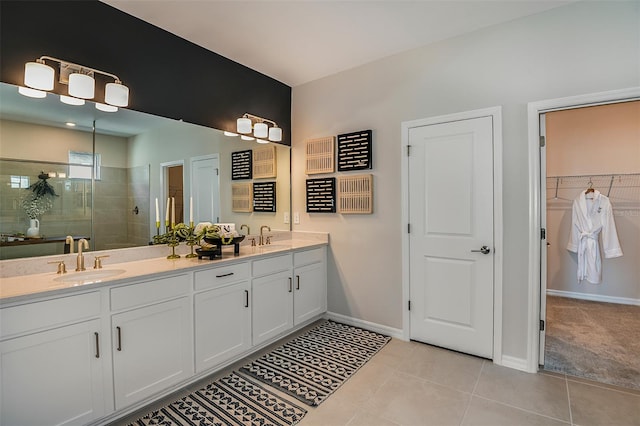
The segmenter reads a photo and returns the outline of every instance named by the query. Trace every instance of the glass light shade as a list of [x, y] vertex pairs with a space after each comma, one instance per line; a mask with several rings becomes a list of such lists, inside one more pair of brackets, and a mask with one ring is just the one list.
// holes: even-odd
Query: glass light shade
[[238, 133], [245, 134], [250, 134], [252, 131], [252, 123], [250, 119], [248, 118], [243, 118], [245, 117], [237, 119], [237, 129]]
[[71, 105], [77, 106], [81, 106], [85, 104], [85, 100], [68, 96], [62, 95], [60, 95], [60, 101], [66, 104]]
[[227, 131], [224, 131], [224, 135], [227, 136], [232, 137], [236, 137], [239, 135], [236, 133], [231, 132]]
[[73, 73], [69, 75], [68, 90], [69, 95], [79, 98], [86, 99], [92, 99], [95, 95], [95, 82], [94, 78], [88, 75], [77, 73]]
[[269, 128], [269, 135], [268, 139], [271, 141], [278, 142], [282, 141], [282, 129], [276, 126]]
[[32, 88], [42, 90], [52, 90], [54, 86], [54, 69], [46, 64], [37, 62], [27, 62], [25, 66], [24, 84]]
[[250, 136], [248, 136], [242, 135], [241, 138], [242, 140], [246, 140], [249, 141], [254, 140], [254, 138]]
[[266, 144], [270, 142], [267, 140], [261, 139], [257, 139], [256, 137], [256, 142], [262, 144]]
[[121, 107], [126, 107], [128, 104], [129, 92], [129, 88], [119, 83], [108, 83], [105, 87], [105, 102], [108, 104]]
[[18, 86], [18, 92], [22, 95], [33, 98], [45, 98], [47, 94], [47, 92], [20, 86], [19, 88]]
[[254, 129], [253, 133], [256, 138], [266, 138], [268, 134], [268, 127], [266, 123], [257, 123], [254, 125]]
[[116, 112], [118, 111], [118, 107], [117, 107], [110, 105], [100, 103], [96, 103], [95, 106], [95, 108], [101, 111], [106, 112]]

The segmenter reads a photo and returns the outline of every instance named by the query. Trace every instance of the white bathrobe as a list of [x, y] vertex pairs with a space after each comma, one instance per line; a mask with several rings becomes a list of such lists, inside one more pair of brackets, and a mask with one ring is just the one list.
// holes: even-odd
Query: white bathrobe
[[617, 235], [611, 204], [608, 198], [596, 190], [588, 195], [583, 192], [573, 201], [572, 216], [572, 223], [569, 241], [567, 245], [567, 249], [578, 254], [578, 266], [577, 275], [578, 281], [586, 280], [594, 284], [601, 283], [601, 263], [599, 243], [598, 244], [599, 234], [602, 234], [602, 244], [605, 258], [611, 258], [618, 257], [623, 255]]

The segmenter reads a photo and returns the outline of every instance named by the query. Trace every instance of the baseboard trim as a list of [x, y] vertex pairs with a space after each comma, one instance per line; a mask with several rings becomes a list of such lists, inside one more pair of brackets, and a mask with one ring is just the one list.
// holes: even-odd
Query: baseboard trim
[[554, 296], [593, 301], [611, 303], [640, 306], [640, 299], [621, 297], [610, 296], [594, 294], [584, 293], [565, 291], [559, 290], [547, 289], [546, 293], [550, 296]]
[[325, 312], [324, 318], [345, 324], [366, 329], [372, 331], [392, 337], [402, 340], [404, 340], [403, 331], [400, 329], [390, 327], [344, 315], [331, 312]]
[[530, 372], [528, 366], [528, 360], [525, 358], [519, 358], [511, 356], [506, 355], [502, 355], [501, 360], [501, 366], [527, 372]]

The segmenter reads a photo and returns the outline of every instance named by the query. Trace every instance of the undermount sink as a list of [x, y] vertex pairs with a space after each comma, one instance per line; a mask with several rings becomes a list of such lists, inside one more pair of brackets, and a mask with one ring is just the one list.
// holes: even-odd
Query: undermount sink
[[80, 272], [70, 272], [54, 279], [53, 281], [69, 283], [79, 283], [86, 284], [96, 282], [122, 274], [126, 271], [122, 269], [97, 269], [95, 270], [91, 270]]

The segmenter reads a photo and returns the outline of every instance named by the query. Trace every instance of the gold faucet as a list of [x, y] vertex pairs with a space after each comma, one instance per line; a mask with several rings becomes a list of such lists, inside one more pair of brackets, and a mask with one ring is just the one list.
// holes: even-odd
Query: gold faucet
[[271, 229], [269, 226], [265, 225], [261, 226], [260, 229], [259, 244], [260, 246], [264, 245], [264, 239], [263, 232], [264, 228], [267, 228], [270, 233]]
[[72, 254], [74, 253], [74, 240], [72, 236], [71, 235], [67, 235], [65, 241], [65, 245], [69, 245], [69, 253]]
[[241, 231], [243, 227], [247, 229], [247, 231], [246, 235], [249, 235], [250, 233], [250, 227], [248, 225], [244, 224], [243, 223], [240, 227], [240, 229]]
[[87, 240], [83, 238], [79, 240], [78, 241], [78, 247], [77, 264], [76, 271], [85, 271], [84, 261], [83, 248], [85, 249], [89, 249], [89, 245]]

